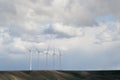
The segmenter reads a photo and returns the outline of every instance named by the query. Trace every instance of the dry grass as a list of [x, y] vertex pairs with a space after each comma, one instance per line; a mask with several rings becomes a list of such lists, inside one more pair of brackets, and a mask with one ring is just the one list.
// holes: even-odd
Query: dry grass
[[101, 72], [103, 71], [99, 72], [90, 72], [86, 71], [88, 72], [80, 71], [9, 71], [5, 72], [0, 72], [0, 80], [120, 80], [120, 72], [118, 71], [105, 71]]

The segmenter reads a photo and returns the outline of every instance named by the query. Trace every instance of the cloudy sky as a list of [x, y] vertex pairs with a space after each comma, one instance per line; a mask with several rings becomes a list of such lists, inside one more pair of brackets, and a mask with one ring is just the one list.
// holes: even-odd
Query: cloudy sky
[[[0, 70], [28, 70], [29, 68], [29, 54], [28, 49], [32, 49], [33, 57], [33, 69], [46, 69], [45, 66], [45, 53], [47, 49], [48, 46], [50, 46], [49, 65], [48, 69], [52, 69], [52, 61], [53, 59], [52, 54], [52, 50], [56, 49], [56, 60], [55, 58], [56, 65], [56, 69], [60, 68], [59, 67], [58, 60], [57, 54], [58, 56], [58, 49], [61, 50], [62, 54], [62, 69], [69, 70], [101, 70], [120, 69], [120, 33], [120, 4], [119, 6], [120, 0], [0, 0]], [[40, 60], [40, 67], [38, 67], [38, 56], [36, 50], [37, 49], [38, 49], [42, 52]]]

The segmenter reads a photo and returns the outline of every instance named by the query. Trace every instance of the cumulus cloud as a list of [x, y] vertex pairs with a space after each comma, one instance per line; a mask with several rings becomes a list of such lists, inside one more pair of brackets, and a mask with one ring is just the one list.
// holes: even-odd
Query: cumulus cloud
[[[79, 26], [80, 25], [88, 25], [92, 24], [92, 26], [95, 22], [95, 17], [104, 15], [103, 16], [107, 14], [110, 14], [117, 18], [119, 21], [119, 7], [120, 7], [118, 3], [119, 3], [119, 0], [114, 0], [116, 1], [110, 0], [109, 2], [107, 1], [101, 0], [95, 1], [97, 0], [90, 0], [92, 1], [86, 0], [34, 0], [36, 1], [31, 0], [19, 1], [13, 0], [12, 2], [8, 0], [0, 0], [0, 9], [1, 11], [0, 16], [1, 22], [0, 24], [4, 26], [7, 25], [9, 26], [13, 24], [14, 25], [18, 27], [25, 28], [29, 30], [34, 29], [36, 28], [36, 24], [44, 24], [50, 22], [60, 22], [69, 25]], [[110, 5], [114, 5], [114, 7], [112, 6]], [[27, 27], [24, 27], [25, 26]]]
[[[97, 0], [99, 1], [94, 0], [88, 1], [90, 0], [34, 0], [36, 1], [30, 0], [20, 1], [13, 0], [13, 2], [12, 2], [8, 0], [0, 0], [0, 11], [1, 9], [0, 18], [0, 23], [1, 27], [9, 27], [10, 33], [11, 35], [16, 36], [25, 36], [21, 34], [24, 34], [28, 36], [29, 34], [33, 35], [33, 34], [37, 35], [42, 33], [43, 29], [45, 29], [47, 28], [46, 24], [48, 24], [53, 23], [53, 27], [55, 25], [54, 29], [56, 30], [62, 35], [67, 37], [77, 35], [82, 33], [79, 33], [79, 30], [71, 32], [69, 34], [70, 26], [73, 30], [76, 30], [72, 28], [75, 28], [76, 26], [81, 27], [86, 27], [81, 25], [86, 25], [90, 24], [94, 25], [96, 21], [95, 21], [97, 16], [103, 16], [109, 14], [110, 14], [114, 17], [119, 20], [119, 11], [116, 9], [120, 7], [119, 6], [117, 3], [120, 1], [116, 0], [114, 2], [111, 0], [109, 2], [102, 0]], [[62, 25], [60, 26], [64, 26], [68, 29], [65, 31], [58, 31], [57, 27], [58, 24]], [[109, 5], [114, 5], [115, 3], [115, 9]], [[53, 30], [54, 34], [56, 32]], [[102, 6], [102, 10], [101, 8]], [[56, 24], [57, 22], [57, 25]]]
[[109, 42], [118, 40], [119, 42], [120, 38], [120, 25], [119, 27], [120, 23], [118, 22], [114, 22], [116, 23], [110, 23], [102, 24], [98, 25], [102, 28], [100, 29], [104, 29], [103, 30], [99, 32], [96, 36], [96, 37], [99, 41], [100, 43], [103, 42]]
[[55, 23], [53, 24], [48, 26], [48, 28], [46, 28], [43, 32], [43, 33], [48, 34], [54, 35], [55, 37], [60, 38], [69, 38], [79, 36], [83, 36], [84, 34], [84, 29], [82, 28], [77, 28], [72, 26], [64, 25], [60, 23]]

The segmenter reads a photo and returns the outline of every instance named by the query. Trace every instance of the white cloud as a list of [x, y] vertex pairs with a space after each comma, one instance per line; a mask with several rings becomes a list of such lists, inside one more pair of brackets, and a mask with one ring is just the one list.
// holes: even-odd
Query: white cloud
[[66, 34], [70, 36], [81, 36], [85, 33], [83, 33], [83, 29], [82, 28], [78, 28], [70, 26], [63, 25], [63, 24], [62, 24], [57, 23], [53, 24], [53, 29], [58, 32], [60, 32]]
[[[117, 23], [112, 24], [114, 23], [109, 24], [107, 23], [101, 23], [97, 26], [90, 26], [83, 28], [74, 27], [70, 26], [64, 25], [60, 23], [53, 24], [52, 26], [54, 30], [54, 31], [63, 33], [74, 37], [66, 38], [56, 38], [52, 40], [53, 41], [49, 43], [49, 39], [52, 39], [48, 37], [47, 38], [47, 34], [43, 34], [43, 35], [39, 33], [37, 35], [36, 32], [31, 33], [27, 33], [27, 34], [22, 33], [21, 32], [22, 36], [16, 37], [13, 36], [8, 33], [8, 32], [3, 35], [7, 34], [5, 39], [2, 36], [1, 40], [3, 41], [7, 40], [12, 39], [12, 42], [9, 42], [9, 44], [6, 44], [2, 42], [1, 41], [2, 45], [0, 46], [5, 45], [13, 46], [13, 49], [11, 50], [21, 50], [23, 51], [27, 49], [25, 48], [29, 48], [32, 47], [37, 48], [39, 47], [43, 49], [43, 50], [49, 45], [47, 44], [54, 45], [51, 47], [55, 47], [60, 48], [66, 51], [80, 49], [83, 51], [86, 51], [91, 52], [89, 51], [95, 52], [106, 49], [108, 49], [115, 46], [115, 45], [119, 43], [120, 38], [119, 37], [120, 32], [119, 27], [119, 22], [115, 22]], [[44, 27], [43, 32], [45, 29]], [[40, 28], [39, 26], [38, 30]], [[110, 41], [109, 42], [109, 43], [106, 42]], [[100, 44], [95, 44], [98, 43]], [[36, 33], [34, 34], [32, 33]], [[57, 34], [56, 32], [55, 34]], [[83, 36], [81, 36], [82, 34]], [[84, 32], [84, 35], [83, 34]], [[8, 38], [10, 39], [7, 39]]]
[[12, 38], [9, 33], [7, 28], [0, 28], [0, 43], [1, 45], [6, 44], [7, 44], [12, 41]]
[[113, 41], [120, 40], [120, 23], [118, 22], [114, 22], [116, 23], [108, 23], [104, 24], [104, 23], [99, 25], [103, 30], [96, 35], [96, 37], [99, 41], [100, 42], [109, 42]]
[[[100, 51], [110, 49], [112, 47], [118, 46], [120, 42], [119, 43], [120, 39], [120, 36], [119, 38], [120, 33], [119, 22], [114, 22], [116, 23], [101, 23], [97, 26], [89, 27], [89, 26], [85, 28], [84, 29], [84, 34], [85, 34], [84, 36], [80, 36], [78, 35], [74, 37], [70, 38], [66, 39], [68, 38], [62, 39], [56, 39], [54, 42], [53, 40], [54, 44], [55, 44], [60, 47], [63, 47], [68, 50], [80, 49], [84, 51], [87, 51], [87, 53], [91, 53], [95, 51], [95, 53], [99, 52]], [[56, 27], [55, 29], [62, 32], [62, 31], [69, 34], [70, 33], [71, 35], [75, 35], [71, 32], [75, 30], [76, 31], [78, 30], [76, 29], [80, 30], [77, 28], [72, 28], [71, 30], [71, 27], [67, 27], [66, 29], [66, 26], [55, 25], [59, 27]]]

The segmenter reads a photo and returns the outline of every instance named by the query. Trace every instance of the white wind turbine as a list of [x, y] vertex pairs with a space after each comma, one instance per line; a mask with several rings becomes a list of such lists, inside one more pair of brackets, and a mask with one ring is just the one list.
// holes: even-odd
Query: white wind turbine
[[40, 69], [40, 57], [41, 51], [37, 49], [38, 57], [38, 69]]
[[49, 45], [47, 49], [45, 56], [46, 54], [46, 71], [48, 68], [48, 62], [49, 50]]
[[32, 51], [33, 50], [29, 49], [29, 69], [31, 72], [32, 68]]
[[48, 68], [48, 62], [49, 52], [51, 45], [51, 36], [48, 37], [50, 37], [48, 41], [48, 45], [47, 49], [45, 53], [46, 57], [46, 71]]
[[54, 48], [53, 52], [52, 57], [53, 55], [53, 69], [55, 69], [55, 59], [56, 53]]
[[58, 49], [58, 51], [59, 55], [58, 53], [59, 61], [59, 66], [61, 70], [62, 68], [62, 54], [60, 49]]

